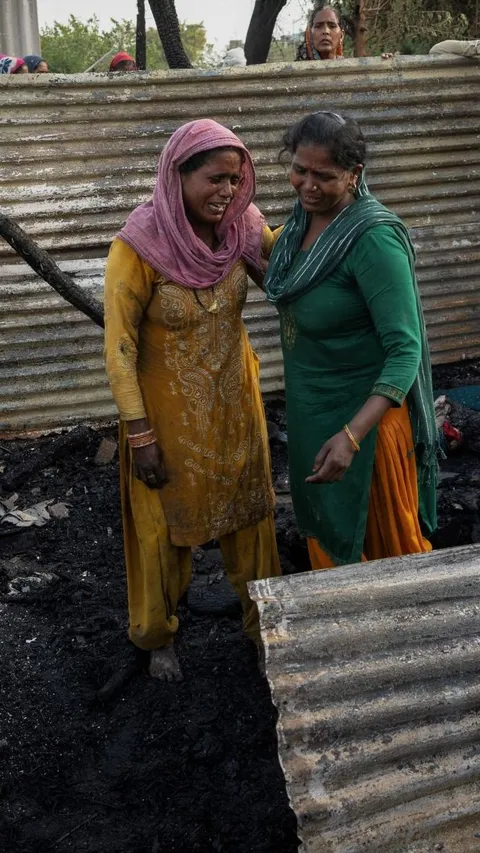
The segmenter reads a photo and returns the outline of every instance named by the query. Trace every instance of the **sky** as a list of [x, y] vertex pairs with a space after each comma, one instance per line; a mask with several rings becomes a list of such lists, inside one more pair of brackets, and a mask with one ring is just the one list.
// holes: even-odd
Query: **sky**
[[[221, 49], [232, 39], [244, 39], [246, 34], [251, 13], [254, 4], [253, 0], [176, 0], [176, 6], [179, 19], [188, 23], [204, 23], [207, 31], [208, 39]], [[52, 23], [56, 20], [61, 23], [66, 22], [70, 13], [83, 20], [96, 14], [102, 26], [108, 26], [111, 17], [116, 19], [129, 18], [134, 20], [136, 16], [136, 0], [37, 0], [40, 27]], [[286, 34], [295, 33], [303, 28], [306, 11], [312, 4], [306, 0], [290, 0], [279, 19], [279, 31]], [[153, 24], [153, 18], [147, 3], [147, 23]]]

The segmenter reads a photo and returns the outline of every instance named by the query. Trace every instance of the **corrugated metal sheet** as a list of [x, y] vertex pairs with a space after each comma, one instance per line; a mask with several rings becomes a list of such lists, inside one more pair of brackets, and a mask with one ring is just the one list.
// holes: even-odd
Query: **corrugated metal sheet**
[[40, 53], [40, 43], [37, 4], [37, 0], [1, 0], [0, 7], [0, 46], [2, 51], [10, 55], [22, 57], [27, 54]]
[[[480, 355], [480, 290], [477, 285], [480, 267], [480, 103], [478, 99], [480, 67], [472, 63], [429, 57], [401, 57], [387, 62], [377, 59], [262, 66], [218, 72], [170, 72], [123, 76], [105, 75], [45, 78], [0, 77], [0, 204], [44, 246], [81, 278], [91, 269], [99, 269], [111, 238], [133, 207], [150, 196], [158, 154], [170, 133], [185, 120], [207, 115], [231, 126], [251, 149], [258, 169], [258, 202], [271, 225], [281, 224], [291, 209], [292, 199], [285, 170], [277, 163], [281, 136], [288, 124], [319, 107], [349, 114], [361, 121], [371, 150], [370, 185], [377, 195], [411, 225], [419, 252], [419, 271], [434, 361], [445, 362]], [[16, 348], [18, 374], [12, 366], [6, 378], [14, 381], [4, 399], [9, 410], [1, 421], [12, 429], [65, 422], [71, 418], [99, 417], [113, 410], [103, 375], [100, 336], [22, 268], [11, 271], [13, 255], [5, 243], [0, 243], [0, 325], [9, 329], [3, 353], [12, 345]], [[246, 319], [262, 360], [264, 391], [279, 390], [283, 384], [276, 313], [252, 291]], [[35, 359], [20, 358], [25, 336], [33, 334]], [[85, 373], [85, 338], [89, 339], [89, 371]], [[40, 298], [42, 309], [37, 318], [35, 306]], [[76, 349], [73, 327], [78, 332]], [[59, 357], [54, 356], [58, 339]]]
[[279, 749], [292, 804], [298, 818], [304, 853], [477, 853], [480, 848], [480, 613], [480, 545], [419, 555], [353, 566], [258, 582], [249, 586], [259, 605], [263, 638], [267, 649], [267, 671], [279, 717]]

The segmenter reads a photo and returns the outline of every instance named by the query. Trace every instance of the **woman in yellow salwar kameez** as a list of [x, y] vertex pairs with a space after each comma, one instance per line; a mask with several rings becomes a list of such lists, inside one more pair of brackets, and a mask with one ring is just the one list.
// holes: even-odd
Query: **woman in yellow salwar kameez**
[[242, 602], [245, 634], [259, 643], [258, 613], [247, 592], [247, 581], [280, 574], [273, 519], [274, 495], [271, 480], [267, 431], [259, 383], [258, 360], [251, 347], [241, 316], [247, 293], [247, 268], [260, 270], [274, 240], [252, 200], [255, 192], [254, 168], [247, 150], [234, 134], [212, 120], [192, 122], [175, 132], [163, 151], [152, 201], [136, 209], [112, 245], [107, 265], [105, 297], [106, 361], [109, 380], [120, 415], [120, 474], [129, 610], [129, 636], [137, 647], [151, 652], [150, 674], [170, 680], [182, 677], [172, 643], [178, 627], [176, 605], [190, 582], [192, 546], [219, 539], [226, 570]]

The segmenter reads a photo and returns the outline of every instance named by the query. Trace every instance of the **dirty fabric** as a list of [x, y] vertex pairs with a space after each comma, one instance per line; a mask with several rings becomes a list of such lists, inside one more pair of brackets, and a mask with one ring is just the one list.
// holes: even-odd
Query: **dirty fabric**
[[[132, 462], [126, 440], [126, 424], [120, 423], [121, 446], [126, 449], [120, 458], [122, 503], [129, 606], [129, 637], [140, 648], [149, 650], [164, 646], [171, 642], [178, 628], [177, 604], [190, 583], [192, 555], [191, 547], [179, 547], [172, 544], [162, 502], [163, 490], [151, 490], [134, 476]], [[260, 634], [257, 607], [248, 596], [247, 585], [249, 581], [275, 576], [281, 573], [276, 543], [273, 513], [256, 524], [220, 537], [220, 545], [227, 573], [241, 601], [244, 615], [244, 632], [252, 639], [259, 639]]]
[[[405, 402], [400, 408], [392, 408], [383, 417], [378, 427], [372, 476], [364, 548], [361, 561], [372, 560], [431, 551], [431, 545], [423, 535], [419, 522], [417, 473], [411, 425], [407, 406]], [[312, 568], [317, 570], [333, 568], [335, 563], [313, 538], [308, 538], [308, 548]]]
[[462, 57], [477, 60], [480, 58], [480, 39], [474, 40], [446, 40], [436, 44], [430, 49], [429, 54], [434, 55], [451, 58], [454, 57]]

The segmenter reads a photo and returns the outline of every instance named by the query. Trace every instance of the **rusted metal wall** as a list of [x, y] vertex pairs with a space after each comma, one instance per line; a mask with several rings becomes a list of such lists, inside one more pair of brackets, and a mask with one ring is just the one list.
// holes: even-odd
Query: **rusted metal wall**
[[[75, 77], [0, 77], [0, 205], [88, 286], [98, 286], [108, 243], [133, 207], [151, 195], [158, 155], [169, 134], [182, 122], [201, 116], [213, 117], [234, 129], [252, 150], [258, 173], [258, 203], [271, 225], [282, 224], [291, 209], [292, 199], [285, 170], [277, 163], [282, 133], [291, 122], [316, 109], [330, 109], [352, 115], [362, 123], [370, 148], [369, 182], [373, 191], [412, 227], [419, 254], [419, 274], [434, 362], [447, 362], [480, 355], [480, 294], [478, 284], [480, 264], [480, 113], [478, 64], [432, 57], [402, 57], [386, 62], [379, 59], [273, 65], [201, 73], [192, 71], [129, 75], [82, 75]], [[0, 331], [7, 330], [0, 340], [1, 429], [20, 429], [64, 423], [71, 419], [96, 418], [115, 413], [103, 375], [100, 334], [61, 302], [22, 266], [12, 271], [14, 257], [5, 243], [0, 243]], [[276, 391], [283, 385], [276, 312], [252, 291], [246, 319], [262, 361], [264, 391]]]
[[334, 570], [267, 580], [249, 585], [259, 605], [263, 638], [266, 646], [268, 676], [279, 715], [279, 748], [292, 805], [297, 815], [304, 853], [478, 853], [480, 844], [480, 545], [369, 563], [368, 573], [363, 564]]

